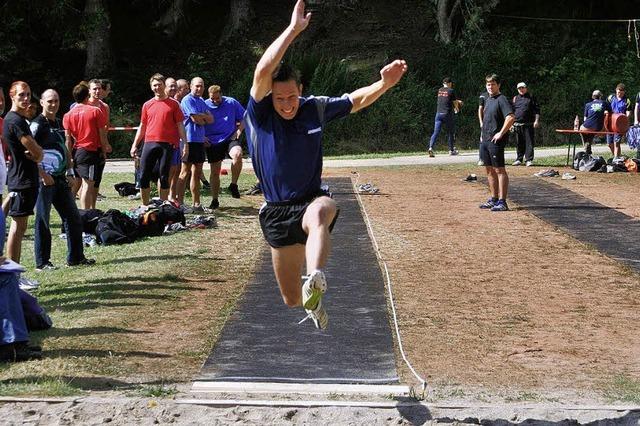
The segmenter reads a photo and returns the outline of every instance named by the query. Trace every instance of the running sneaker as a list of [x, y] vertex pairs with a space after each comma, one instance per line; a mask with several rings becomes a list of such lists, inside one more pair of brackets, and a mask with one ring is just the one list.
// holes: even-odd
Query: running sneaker
[[522, 161], [517, 159], [517, 160], [512, 163], [512, 166], [518, 166], [522, 165]]
[[316, 308], [327, 288], [327, 283], [323, 271], [313, 271], [310, 275], [302, 277], [306, 280], [305, 281], [302, 287], [302, 293], [303, 307], [307, 310], [312, 310]]
[[210, 189], [210, 182], [203, 178], [201, 178], [202, 186], [203, 189]]
[[506, 201], [502, 200], [498, 200], [495, 204], [491, 209], [491, 211], [509, 211], [508, 205], [507, 205]]
[[435, 155], [432, 149], [429, 149], [428, 152], [428, 156], [432, 158], [436, 157], [435, 156]]
[[213, 198], [209, 206], [209, 209], [214, 210], [218, 208], [219, 208], [219, 200], [217, 198]]
[[484, 162], [481, 160], [480, 159], [477, 163], [478, 166], [484, 166]]
[[479, 206], [480, 209], [492, 209], [495, 205], [497, 202], [498, 201], [492, 198], [489, 198], [487, 201]]
[[26, 291], [30, 290], [34, 290], [38, 288], [40, 284], [39, 283], [39, 282], [35, 280], [31, 280], [21, 276], [19, 280], [19, 288]]
[[526, 167], [530, 167], [533, 166], [533, 162], [531, 159], [530, 161], [526, 161], [525, 165]]
[[59, 269], [50, 262], [46, 262], [45, 264], [37, 266], [35, 269], [36, 272], [40, 272], [56, 270]]
[[104, 195], [100, 193], [98, 193], [96, 197], [96, 200], [99, 201], [105, 200], [107, 197]]
[[96, 263], [95, 259], [86, 258], [76, 261], [67, 262], [67, 266], [71, 267], [76, 266], [91, 266], [95, 264]]
[[450, 150], [449, 153], [450, 156], [455, 156], [459, 154], [458, 150], [454, 148], [452, 149], [454, 150]]
[[205, 213], [204, 208], [200, 205], [194, 205], [191, 210], [192, 213], [196, 214]]
[[328, 325], [328, 315], [326, 311], [322, 305], [322, 300], [320, 299], [315, 309], [309, 310], [311, 309], [305, 309], [307, 316], [303, 320], [299, 322], [299, 324], [303, 322], [307, 319], [311, 319], [314, 323], [315, 327], [322, 330], [326, 329]]

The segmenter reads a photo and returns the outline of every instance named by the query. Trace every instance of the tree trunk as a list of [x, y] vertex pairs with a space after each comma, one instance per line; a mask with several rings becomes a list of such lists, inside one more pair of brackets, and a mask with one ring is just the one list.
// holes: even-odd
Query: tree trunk
[[184, 13], [186, 0], [172, 0], [170, 5], [162, 16], [155, 24], [156, 27], [162, 28], [164, 33], [171, 38], [174, 37], [178, 30], [181, 23], [184, 19], [185, 15]]
[[87, 0], [85, 5], [84, 16], [84, 31], [86, 35], [86, 48], [87, 58], [85, 68], [85, 75], [88, 79], [107, 75], [111, 69], [112, 55], [110, 40], [110, 32], [111, 26], [108, 12], [104, 4], [103, 0]]
[[439, 30], [439, 34], [441, 41], [445, 44], [449, 44], [453, 41], [454, 35], [454, 20], [459, 12], [461, 4], [461, 0], [437, 0], [436, 4], [437, 6], [437, 19]]
[[234, 37], [245, 32], [251, 19], [252, 11], [250, 3], [250, 0], [230, 0], [230, 11], [226, 26], [225, 27], [220, 39], [220, 45], [230, 40]]

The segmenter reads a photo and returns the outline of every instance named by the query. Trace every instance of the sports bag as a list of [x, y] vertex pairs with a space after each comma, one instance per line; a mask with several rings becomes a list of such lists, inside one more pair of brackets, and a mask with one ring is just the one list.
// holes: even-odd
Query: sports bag
[[158, 207], [158, 214], [160, 221], [163, 225], [168, 225], [176, 223], [186, 224], [186, 219], [183, 211], [172, 204], [167, 202], [163, 204]]
[[109, 209], [98, 221], [95, 232], [97, 238], [99, 242], [105, 245], [120, 244], [125, 244], [134, 242], [138, 235], [139, 230], [137, 222], [120, 211], [115, 209]]
[[580, 160], [579, 165], [579, 171], [585, 171], [590, 172], [599, 170], [603, 165], [606, 166], [606, 162], [603, 157], [595, 157], [590, 155], [586, 155]]
[[138, 216], [139, 236], [159, 236], [163, 234], [164, 229], [164, 225], [161, 221], [157, 209], [151, 209]]
[[135, 184], [127, 182], [121, 182], [114, 185], [114, 189], [118, 192], [119, 195], [124, 197], [125, 196], [133, 195], [137, 194], [138, 190], [135, 185]]
[[103, 214], [103, 211], [98, 209], [78, 209], [80, 215], [83, 231], [84, 233], [95, 234], [95, 231], [98, 220]]

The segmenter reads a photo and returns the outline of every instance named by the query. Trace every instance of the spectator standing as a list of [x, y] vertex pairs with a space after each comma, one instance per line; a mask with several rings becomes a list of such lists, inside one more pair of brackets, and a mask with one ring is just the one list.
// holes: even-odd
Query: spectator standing
[[239, 140], [243, 128], [242, 121], [245, 110], [236, 99], [222, 95], [220, 86], [215, 85], [208, 87], [209, 98], [205, 102], [213, 118], [213, 123], [205, 125], [205, 134], [209, 142], [206, 154], [211, 167], [210, 176], [212, 199], [210, 208], [215, 209], [219, 207], [218, 195], [220, 188], [220, 171], [223, 158], [228, 157], [232, 159], [231, 174], [231, 182], [228, 188], [233, 198], [240, 198], [237, 182], [242, 169], [242, 149]]
[[[28, 84], [18, 80], [11, 85], [9, 93], [12, 103], [11, 109], [4, 119], [3, 128], [3, 137], [6, 141], [10, 151], [12, 160], [9, 165], [7, 181], [10, 201], [9, 214], [13, 219], [11, 225], [8, 239], [7, 256], [19, 264], [21, 256], [22, 240], [28, 224], [28, 217], [33, 214], [38, 192], [39, 182], [38, 163], [43, 159], [43, 151], [33, 138], [26, 119], [28, 113], [31, 97], [31, 91]], [[38, 284], [21, 277], [21, 284], [23, 288], [35, 288]]]
[[60, 103], [58, 94], [55, 90], [49, 89], [42, 93], [40, 102], [43, 112], [31, 121], [30, 128], [34, 138], [43, 150], [43, 158], [39, 165], [40, 186], [36, 203], [36, 212], [34, 230], [34, 255], [36, 263], [36, 270], [40, 271], [58, 269], [50, 262], [51, 248], [50, 213], [53, 205], [61, 218], [67, 238], [67, 266], [94, 265], [95, 260], [85, 258], [82, 237], [82, 222], [66, 176], [69, 165], [70, 155], [65, 144], [65, 133], [60, 119], [56, 117]]
[[[630, 120], [631, 116], [631, 100], [626, 95], [625, 85], [623, 83], [619, 83], [616, 87], [615, 93], [608, 96], [607, 100], [611, 107], [611, 113], [616, 113], [625, 114]], [[621, 157], [621, 142], [624, 135], [616, 134], [606, 135], [606, 140], [613, 157]]]
[[184, 197], [187, 177], [191, 172], [190, 181], [190, 188], [193, 199], [193, 212], [199, 213], [205, 211], [201, 205], [200, 194], [200, 178], [205, 157], [205, 125], [213, 123], [213, 118], [202, 96], [204, 92], [204, 83], [203, 79], [199, 77], [194, 77], [191, 82], [191, 92], [184, 97], [181, 102], [181, 108], [184, 115], [184, 125], [186, 132], [186, 141], [188, 145], [187, 154], [186, 158], [182, 160], [182, 166], [178, 181], [178, 195], [180, 204], [184, 204]]
[[112, 152], [107, 137], [107, 118], [101, 109], [88, 104], [89, 94], [89, 87], [82, 83], [75, 86], [73, 90], [73, 96], [77, 104], [63, 118], [63, 124], [65, 131], [67, 148], [69, 152], [75, 151], [71, 166], [75, 168], [82, 179], [82, 185], [80, 191], [80, 206], [84, 209], [94, 209], [96, 204], [97, 196], [105, 165], [106, 155]]
[[528, 167], [533, 165], [534, 155], [535, 129], [539, 127], [540, 109], [536, 99], [528, 92], [528, 88], [526, 82], [521, 82], [517, 84], [518, 95], [514, 96], [512, 101], [515, 115], [514, 129], [517, 143], [517, 156], [516, 161], [511, 165], [518, 166], [524, 164]]
[[509, 179], [505, 167], [504, 149], [508, 140], [508, 133], [515, 119], [512, 106], [505, 96], [500, 93], [500, 79], [495, 73], [485, 76], [486, 88], [489, 96], [486, 98], [483, 112], [482, 139], [480, 146], [480, 157], [484, 164], [486, 169], [491, 197], [484, 203], [480, 205], [480, 209], [489, 209], [493, 211], [509, 211], [506, 200], [507, 196]]
[[434, 157], [434, 148], [443, 123], [447, 130], [447, 134], [449, 151], [449, 155], [457, 155], [458, 153], [454, 146], [455, 134], [455, 113], [462, 104], [457, 98], [453, 86], [453, 81], [448, 77], [443, 78], [443, 87], [438, 90], [437, 99], [437, 109], [435, 117], [434, 131], [430, 139], [428, 150], [429, 157]]
[[[143, 105], [141, 115], [141, 120], [130, 151], [132, 157], [136, 157], [139, 144], [144, 140], [144, 145], [142, 150], [141, 163], [142, 172], [140, 180], [141, 199], [144, 205], [148, 205], [150, 201], [150, 183], [155, 165], [159, 162], [159, 172], [160, 178], [159, 194], [161, 200], [167, 200], [169, 193], [169, 174], [175, 146], [179, 144], [180, 139], [186, 139], [183, 123], [183, 115], [179, 105], [175, 100], [168, 97], [165, 91], [165, 77], [160, 74], [154, 74], [150, 79], [150, 84], [154, 97]], [[184, 152], [186, 157], [188, 152]]]

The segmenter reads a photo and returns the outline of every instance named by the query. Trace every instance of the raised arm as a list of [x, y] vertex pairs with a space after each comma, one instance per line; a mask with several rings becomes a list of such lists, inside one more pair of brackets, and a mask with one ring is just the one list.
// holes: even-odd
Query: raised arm
[[305, 4], [303, 0], [298, 0], [295, 5], [292, 13], [290, 25], [284, 31], [267, 49], [262, 56], [255, 69], [253, 82], [250, 93], [253, 98], [258, 102], [262, 100], [271, 90], [272, 80], [272, 76], [284, 56], [288, 48], [298, 35], [307, 28], [311, 17], [311, 13], [305, 14]]
[[352, 114], [372, 104], [383, 94], [398, 83], [407, 70], [407, 63], [403, 60], [396, 60], [382, 68], [380, 72], [381, 79], [370, 85], [356, 90], [349, 95], [353, 105], [351, 112]]

